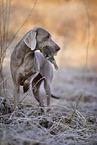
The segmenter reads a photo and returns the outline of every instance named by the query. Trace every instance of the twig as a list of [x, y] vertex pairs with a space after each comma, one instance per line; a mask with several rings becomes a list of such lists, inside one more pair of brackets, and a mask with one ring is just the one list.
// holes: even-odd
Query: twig
[[21, 102], [26, 98], [28, 94], [27, 93], [24, 97], [19, 103], [23, 103]]
[[9, 43], [1, 56], [2, 57], [6, 51], [7, 49], [10, 45], [16, 36], [17, 34], [21, 29], [27, 21], [31, 14], [36, 5], [37, 1], [38, 0], [35, 0], [34, 6], [32, 8], [29, 14], [22, 25], [20, 27], [15, 34]]
[[86, 122], [86, 120], [84, 116], [77, 110], [76, 109], [76, 113], [77, 113], [82, 117], [85, 122]]
[[70, 123], [75, 113], [78, 106], [80, 100], [82, 96], [82, 94], [81, 94], [78, 99], [76, 103], [75, 110], [74, 108], [73, 114], [72, 112], [70, 119], [69, 117], [69, 121]]
[[46, 128], [42, 127], [39, 123], [35, 122], [40, 128], [51, 136], [52, 136], [48, 131]]
[[[0, 55], [2, 55], [2, 31], [1, 33], [2, 27], [2, 22], [0, 20], [0, 43], [1, 41], [0, 48]], [[2, 71], [2, 57], [0, 57], [0, 71]]]
[[7, 43], [8, 35], [9, 25], [10, 13], [11, 4], [11, 0], [9, 0], [8, 7], [8, 11], [7, 24], [7, 28], [6, 41], [6, 45], [7, 47]]
[[3, 80], [0, 84], [0, 86], [8, 79], [6, 78], [5, 77], [4, 82]]
[[15, 110], [12, 112], [9, 118], [9, 120], [11, 120], [13, 115], [15, 115], [17, 113], [18, 107], [16, 106]]
[[87, 78], [86, 78], [88, 71], [88, 67], [87, 69], [88, 65], [88, 52], [90, 39], [90, 19], [88, 9], [86, 0], [83, 0], [86, 11], [86, 13], [88, 21], [88, 37], [86, 51], [86, 66], [84, 80], [84, 86], [85, 84], [83, 91], [83, 99], [84, 101], [85, 91], [86, 93], [86, 88]]

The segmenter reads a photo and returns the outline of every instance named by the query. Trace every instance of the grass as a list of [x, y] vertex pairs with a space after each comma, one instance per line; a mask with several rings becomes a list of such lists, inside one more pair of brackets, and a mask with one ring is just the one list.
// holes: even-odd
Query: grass
[[[24, 144], [25, 142], [30, 144], [31, 143], [50, 144], [68, 144], [70, 143], [75, 144], [79, 143], [80, 144], [86, 144], [93, 143], [97, 142], [92, 138], [95, 138], [97, 134], [96, 133], [97, 124], [95, 116], [94, 119], [89, 112], [82, 112], [76, 109], [70, 108], [65, 106], [55, 105], [54, 105], [50, 107], [43, 107], [42, 109], [46, 111], [43, 113], [41, 113], [41, 107], [40, 107], [33, 105], [26, 105], [20, 104], [20, 107], [18, 111], [18, 117], [15, 116], [15, 111], [13, 111], [12, 106], [8, 104], [8, 109], [4, 114], [4, 110], [1, 114], [0, 119], [0, 129], [3, 133], [1, 140], [2, 144], [6, 142], [3, 142], [4, 134], [7, 141], [7, 144]], [[4, 100], [1, 100], [0, 106], [4, 105]], [[46, 110], [49, 109], [48, 113]], [[8, 112], [10, 113], [5, 113]], [[70, 120], [71, 117], [71, 122]]]

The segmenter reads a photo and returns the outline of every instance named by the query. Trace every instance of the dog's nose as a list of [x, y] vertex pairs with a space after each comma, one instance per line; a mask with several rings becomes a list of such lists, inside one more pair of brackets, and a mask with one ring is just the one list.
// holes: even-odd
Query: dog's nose
[[59, 52], [60, 48], [57, 44], [56, 49], [57, 52], [58, 50]]

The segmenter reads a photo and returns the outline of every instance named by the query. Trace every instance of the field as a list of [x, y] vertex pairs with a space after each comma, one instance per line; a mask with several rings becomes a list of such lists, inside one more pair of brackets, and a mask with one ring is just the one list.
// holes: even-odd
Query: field
[[[83, 145], [97, 145], [97, 47], [97, 38], [96, 40], [97, 32], [96, 26], [97, 24], [97, 2], [93, 0], [93, 1], [68, 0], [64, 1], [65, 0], [48, 0], [46, 1], [42, 0], [38, 0], [29, 18], [22, 28], [17, 34], [15, 38], [12, 42], [7, 49], [3, 64], [3, 73], [6, 84], [5, 90], [3, 90], [5, 95], [0, 94], [0, 145], [50, 145], [48, 144], [57, 145], [76, 145], [74, 144]], [[42, 107], [46, 111], [43, 113], [41, 113], [41, 108], [38, 104], [30, 90], [24, 95], [21, 87], [21, 93], [20, 104], [17, 117], [15, 116], [15, 112], [13, 109], [13, 83], [11, 78], [10, 69], [10, 57], [13, 50], [16, 45], [26, 32], [35, 27], [35, 26], [39, 26], [44, 28], [50, 32], [54, 41], [62, 48], [60, 50], [55, 58], [59, 67], [58, 71], [54, 69], [54, 75], [51, 87], [52, 93], [61, 98], [57, 100], [51, 98], [51, 103], [50, 107]], [[10, 18], [9, 29], [9, 34], [7, 42], [8, 43], [11, 41], [14, 35], [23, 23], [27, 17], [30, 11], [34, 4], [34, 0], [19, 0], [21, 1], [15, 0], [11, 2]], [[41, 86], [41, 95], [45, 96], [43, 88]], [[2, 21], [2, 17], [0, 16], [0, 17]], [[1, 0], [0, 5], [1, 7]]]

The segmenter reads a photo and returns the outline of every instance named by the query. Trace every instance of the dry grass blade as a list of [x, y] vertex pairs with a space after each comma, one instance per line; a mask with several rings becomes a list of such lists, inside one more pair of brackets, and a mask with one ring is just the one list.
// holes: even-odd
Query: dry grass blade
[[0, 86], [8, 79], [6, 78], [5, 77], [4, 82], [3, 80], [0, 84]]
[[90, 26], [91, 28], [90, 23], [90, 18], [88, 9], [86, 0], [83, 0], [84, 6], [85, 6], [86, 14], [88, 22], [87, 26], [88, 24], [88, 31], [87, 29], [88, 33], [87, 43], [86, 52], [86, 62], [85, 66], [86, 64], [85, 71], [84, 82], [83, 95], [83, 101], [84, 103], [84, 99], [86, 90], [87, 79], [88, 69], [88, 52], [89, 54], [88, 50], [89, 51], [90, 37]]
[[23, 102], [23, 100], [29, 95], [27, 94], [26, 94], [23, 99], [19, 102], [19, 104]]
[[71, 117], [66, 119], [66, 122], [70, 123], [73, 118], [74, 115], [78, 106], [79, 102], [82, 97], [82, 94], [81, 94], [78, 99], [76, 103], [75, 109], [74, 110], [72, 114], [71, 113]]

